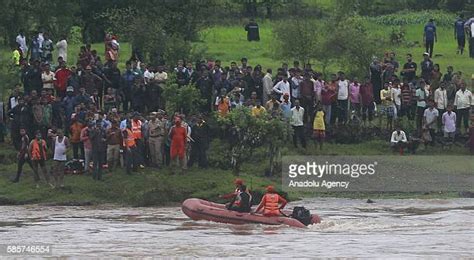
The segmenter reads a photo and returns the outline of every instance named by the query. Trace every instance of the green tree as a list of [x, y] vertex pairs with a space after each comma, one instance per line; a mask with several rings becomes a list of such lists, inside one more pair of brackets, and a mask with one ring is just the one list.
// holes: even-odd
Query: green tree
[[193, 84], [189, 84], [184, 86], [179, 87], [176, 81], [176, 76], [173, 72], [172, 74], [170, 74], [166, 83], [162, 90], [163, 92], [163, 97], [165, 97], [165, 110], [172, 114], [176, 112], [187, 114], [192, 114], [198, 112], [201, 105], [205, 102], [202, 98], [199, 90]]
[[274, 27], [273, 31], [277, 39], [276, 52], [276, 56], [291, 59], [296, 59], [306, 63], [310, 61], [314, 56], [315, 52], [315, 48], [318, 48], [318, 38], [322, 35], [318, 35], [317, 29], [318, 27], [314, 20], [302, 19], [295, 19], [293, 22], [283, 21], [277, 23]]
[[266, 144], [269, 157], [270, 171], [274, 172], [279, 161], [279, 157], [281, 156], [279, 148], [288, 140], [289, 132], [289, 128], [287, 122], [283, 121], [278, 118], [271, 118], [266, 114], [258, 117], [252, 116], [250, 108], [245, 107], [240, 107], [233, 110], [224, 117], [217, 116], [217, 121], [225, 131], [230, 135], [227, 139], [230, 143], [231, 149], [231, 158], [230, 158], [232, 169], [237, 176], [240, 171], [243, 162], [251, 158], [253, 153], [256, 148]]

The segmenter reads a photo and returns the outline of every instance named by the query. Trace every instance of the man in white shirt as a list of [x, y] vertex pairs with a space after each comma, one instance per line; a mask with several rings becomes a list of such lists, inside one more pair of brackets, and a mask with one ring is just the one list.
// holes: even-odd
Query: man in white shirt
[[16, 43], [19, 45], [22, 52], [23, 57], [26, 57], [28, 50], [28, 48], [26, 42], [26, 38], [23, 32], [24, 31], [20, 31], [17, 37], [16, 38]]
[[338, 116], [338, 123], [342, 123], [343, 124], [346, 122], [347, 118], [348, 103], [349, 93], [349, 81], [345, 79], [345, 75], [343, 72], [339, 72], [339, 79], [337, 82], [337, 96], [338, 108], [339, 112], [337, 118]]
[[[439, 115], [442, 115], [446, 112], [447, 107], [448, 103], [446, 87], [446, 84], [447, 83], [443, 82], [439, 85], [441, 86], [435, 90], [434, 96], [434, 100], [437, 110], [439, 111]], [[438, 131], [440, 132], [442, 131], [441, 126], [442, 128], [442, 117], [440, 116], [438, 118]]]
[[429, 101], [429, 106], [424, 112], [423, 120], [424, 124], [424, 128], [428, 128], [431, 136], [432, 138], [431, 144], [434, 145], [435, 143], [435, 131], [437, 119], [439, 115], [439, 114], [438, 110], [434, 107], [434, 103], [433, 101]]
[[294, 76], [291, 78], [292, 82], [293, 83], [291, 92], [292, 100], [300, 99], [301, 97], [300, 88], [300, 84], [303, 80], [302, 76], [301, 75], [301, 71], [297, 70], [294, 71]]
[[292, 126], [294, 131], [293, 136], [293, 142], [295, 147], [297, 148], [297, 139], [300, 139], [303, 148], [306, 148], [306, 142], [305, 137], [303, 120], [304, 118], [304, 108], [300, 106], [300, 104], [299, 100], [295, 100], [295, 105], [291, 110], [291, 118], [290, 122]]
[[46, 64], [43, 72], [41, 76], [43, 84], [43, 88], [46, 89], [54, 89], [55, 74], [54, 72], [50, 71], [50, 65], [48, 64]]
[[149, 66], [145, 66], [146, 69], [145, 70], [143, 75], [144, 79], [144, 84], [147, 85], [153, 80], [154, 80], [154, 73], [151, 71], [150, 70]]
[[403, 149], [407, 146], [408, 142], [405, 132], [403, 130], [402, 131], [398, 125], [396, 129], [393, 133], [392, 133], [390, 142], [391, 144], [392, 149], [395, 151], [400, 151], [401, 156], [403, 153]]
[[466, 89], [465, 82], [461, 81], [461, 88], [457, 91], [455, 96], [454, 107], [456, 108], [457, 120], [456, 125], [457, 129], [461, 130], [461, 119], [464, 123], [465, 133], [469, 132], [468, 131], [469, 125], [469, 112], [470, 108], [473, 103], [472, 97], [472, 93], [468, 90]]
[[465, 22], [464, 26], [468, 33], [469, 41], [469, 56], [472, 58], [474, 58], [474, 17], [471, 18]]
[[266, 104], [270, 99], [273, 89], [272, 70], [271, 68], [267, 69], [267, 73], [265, 75], [262, 80], [263, 86], [263, 104]]
[[56, 47], [58, 52], [58, 57], [62, 57], [65, 62], [67, 63], [67, 49], [68, 45], [66, 39], [66, 37], [62, 37], [62, 39], [56, 43]]
[[400, 114], [401, 106], [401, 94], [400, 81], [398, 80], [399, 81], [394, 81], [394, 85], [390, 88], [391, 93], [391, 97], [396, 109], [394, 109], [394, 119], [396, 120], [399, 114]]
[[290, 93], [290, 84], [288, 81], [288, 77], [285, 75], [284, 75], [282, 80], [279, 82], [273, 87], [273, 91], [280, 95], [280, 101], [284, 101], [283, 97], [286, 93], [289, 97]]
[[444, 141], [445, 144], [449, 144], [454, 142], [454, 140], [456, 129], [456, 113], [451, 110], [453, 109], [452, 105], [448, 105], [447, 108], [447, 112], [444, 112], [442, 116], [443, 129], [444, 135], [445, 140]]

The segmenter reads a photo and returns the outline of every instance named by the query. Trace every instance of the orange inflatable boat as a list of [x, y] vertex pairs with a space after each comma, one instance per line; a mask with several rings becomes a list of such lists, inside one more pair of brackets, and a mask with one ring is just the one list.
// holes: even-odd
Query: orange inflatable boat
[[[267, 217], [260, 214], [246, 213], [242, 213], [226, 209], [225, 205], [194, 198], [192, 198], [184, 201], [182, 205], [182, 212], [193, 220], [205, 220], [224, 223], [235, 224], [247, 224], [252, 223], [272, 225], [285, 225], [303, 228], [307, 226], [295, 218], [283, 216], [273, 217]], [[311, 224], [316, 224], [321, 222], [319, 215], [312, 214], [311, 217]], [[282, 211], [286, 215], [290, 215], [291, 211]]]

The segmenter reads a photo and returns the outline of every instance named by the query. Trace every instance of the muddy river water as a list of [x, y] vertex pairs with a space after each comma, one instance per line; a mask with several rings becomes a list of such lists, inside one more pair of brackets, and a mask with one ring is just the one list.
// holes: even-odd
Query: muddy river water
[[372, 205], [360, 200], [326, 198], [324, 199], [307, 199], [293, 203], [288, 206], [304, 205], [312, 211], [319, 214], [323, 219], [321, 224], [311, 226], [307, 229], [299, 229], [282, 226], [244, 225], [233, 225], [189, 220], [178, 207], [148, 208], [137, 208], [109, 206], [91, 207], [54, 207], [34, 205], [24, 206], [0, 206], [0, 244], [50, 244], [53, 257], [89, 258], [102, 257], [134, 257], [141, 258], [165, 256], [190, 257], [336, 257], [390, 257], [394, 258], [441, 257], [467, 258], [474, 257], [474, 199], [424, 200], [376, 200]]

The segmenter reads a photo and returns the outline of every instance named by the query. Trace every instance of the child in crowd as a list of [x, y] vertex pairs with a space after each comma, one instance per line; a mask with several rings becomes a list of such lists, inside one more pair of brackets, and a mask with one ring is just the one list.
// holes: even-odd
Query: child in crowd
[[320, 150], [322, 150], [323, 143], [325, 138], [325, 129], [324, 112], [321, 105], [319, 104], [318, 104], [316, 113], [314, 118], [313, 125], [313, 137], [315, 138], [319, 145]]

